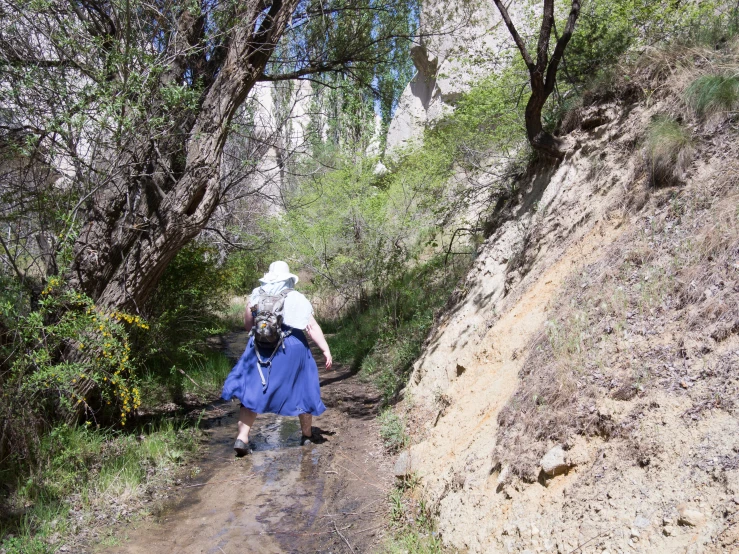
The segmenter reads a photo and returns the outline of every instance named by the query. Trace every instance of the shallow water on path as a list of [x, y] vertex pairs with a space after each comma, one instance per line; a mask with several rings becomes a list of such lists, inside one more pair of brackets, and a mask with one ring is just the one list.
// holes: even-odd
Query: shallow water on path
[[[106, 552], [138, 554], [156, 552], [189, 553], [218, 553], [347, 552], [347, 540], [355, 552], [370, 552], [381, 538], [384, 528], [385, 499], [392, 481], [390, 463], [379, 442], [375, 420], [378, 398], [374, 390], [359, 382], [345, 369], [340, 368], [327, 373], [322, 371], [322, 395], [329, 410], [313, 423], [326, 442], [301, 447], [298, 418], [267, 414], [258, 417], [250, 437], [254, 453], [240, 459], [234, 457], [233, 446], [239, 404], [219, 402], [208, 409], [203, 419], [209, 439], [204, 458], [196, 463], [201, 470], [192, 480], [181, 485], [175, 499], [163, 506], [156, 517], [126, 529], [124, 544]], [[227, 342], [232, 358], [240, 355], [245, 333], [231, 335]]]

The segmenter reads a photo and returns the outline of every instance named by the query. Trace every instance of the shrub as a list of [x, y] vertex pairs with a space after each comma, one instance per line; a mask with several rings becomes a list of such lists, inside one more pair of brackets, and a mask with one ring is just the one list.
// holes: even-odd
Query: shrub
[[694, 153], [693, 142], [690, 132], [679, 122], [667, 117], [658, 117], [653, 120], [648, 129], [644, 145], [644, 154], [650, 180], [651, 186], [666, 186], [677, 184], [682, 181], [685, 172], [692, 161]]
[[0, 407], [1, 419], [4, 423], [0, 437], [0, 453], [16, 459], [31, 459], [43, 431], [58, 421], [85, 420], [87, 425], [109, 421], [112, 416], [122, 425], [126, 424], [127, 416], [140, 405], [140, 394], [134, 378], [134, 368], [128, 336], [132, 327], [144, 333], [149, 327], [140, 317], [116, 311], [108, 312], [96, 306], [90, 298], [69, 288], [61, 277], [50, 277], [36, 304], [35, 309], [31, 309], [31, 301], [20, 287], [4, 290], [0, 299], [0, 328], [7, 329], [0, 347], [0, 358], [4, 361], [0, 378], [0, 393], [4, 397]]
[[735, 111], [739, 105], [739, 75], [704, 75], [694, 80], [687, 89], [685, 94], [688, 105], [695, 111], [697, 115], [704, 118]]
[[173, 364], [186, 364], [193, 360], [204, 356], [204, 342], [207, 337], [222, 330], [222, 315], [227, 311], [227, 300], [230, 282], [228, 270], [220, 263], [216, 250], [198, 242], [193, 242], [182, 249], [167, 268], [161, 280], [144, 309], [147, 318], [151, 324], [151, 330], [145, 335], [137, 335], [136, 348], [151, 370], [159, 368], [168, 373]]

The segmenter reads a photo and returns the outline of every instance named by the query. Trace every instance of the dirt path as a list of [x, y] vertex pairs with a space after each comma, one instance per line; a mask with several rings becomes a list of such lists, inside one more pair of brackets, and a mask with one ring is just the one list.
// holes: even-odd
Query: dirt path
[[[322, 396], [328, 410], [313, 422], [325, 440], [322, 444], [299, 447], [300, 431], [297, 418], [265, 415], [259, 417], [252, 431], [253, 454], [241, 459], [234, 458], [233, 447], [239, 405], [221, 402], [210, 405], [203, 420], [210, 439], [202, 459], [196, 463], [202, 471], [192, 479], [179, 485], [175, 500], [164, 507], [154, 520], [142, 522], [127, 529], [125, 544], [104, 552], [137, 554], [150, 553], [267, 553], [370, 552], [375, 550], [384, 532], [387, 493], [392, 485], [391, 460], [383, 452], [376, 428], [376, 415], [379, 397], [372, 388], [358, 381], [346, 368], [339, 367], [329, 372], [321, 370]], [[232, 359], [241, 355], [246, 343], [246, 333], [233, 333], [225, 338], [225, 345]]]

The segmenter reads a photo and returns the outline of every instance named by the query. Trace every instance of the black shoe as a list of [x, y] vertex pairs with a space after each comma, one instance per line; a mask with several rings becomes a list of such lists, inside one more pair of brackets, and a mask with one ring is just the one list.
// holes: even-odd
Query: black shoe
[[243, 457], [251, 453], [251, 449], [249, 445], [238, 439], [234, 442], [234, 450], [236, 453], [236, 457]]
[[310, 445], [314, 444], [315, 440], [313, 435], [309, 436], [302, 435], [301, 438], [300, 442], [300, 446]]

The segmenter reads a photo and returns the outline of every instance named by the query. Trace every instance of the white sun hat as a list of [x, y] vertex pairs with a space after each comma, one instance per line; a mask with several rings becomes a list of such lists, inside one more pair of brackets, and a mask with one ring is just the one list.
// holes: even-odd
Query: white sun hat
[[298, 283], [299, 279], [297, 275], [290, 273], [289, 267], [287, 263], [283, 261], [275, 261], [269, 265], [269, 270], [259, 281], [264, 284], [273, 283], [290, 279], [294, 280], [293, 285]]

